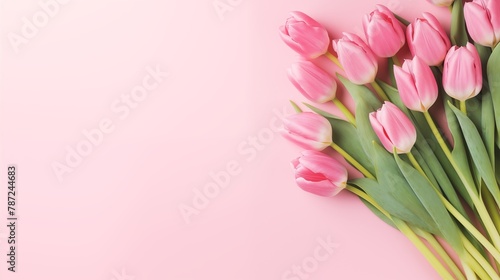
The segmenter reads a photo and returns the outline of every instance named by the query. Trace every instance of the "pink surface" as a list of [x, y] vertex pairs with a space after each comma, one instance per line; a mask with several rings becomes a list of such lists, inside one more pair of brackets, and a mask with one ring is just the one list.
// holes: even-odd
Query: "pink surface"
[[[289, 109], [288, 99], [303, 100], [287, 80], [285, 69], [298, 57], [280, 41], [277, 30], [291, 10], [302, 10], [327, 26], [334, 37], [344, 30], [360, 32], [362, 15], [372, 10], [377, 0], [337, 1], [312, 0], [246, 1], [241, 0], [169, 1], [151, 0], [131, 1], [62, 0], [49, 7], [52, 17], [44, 18], [44, 10], [37, 1], [5, 1], [1, 2], [0, 119], [1, 124], [0, 259], [0, 279], [102, 280], [281, 279], [438, 279], [437, 275], [418, 252], [402, 235], [380, 221], [348, 192], [330, 199], [312, 196], [295, 186], [289, 162], [301, 151], [274, 133], [284, 108]], [[17, 273], [7, 271], [6, 175], [8, 164], [16, 164], [18, 171], [17, 200]], [[423, 0], [381, 0], [383, 4], [410, 18], [425, 10], [438, 11], [442, 19], [447, 10], [433, 7]], [[22, 32], [27, 20], [33, 22], [33, 15], [40, 27]], [[293, 266], [303, 267], [303, 273], [293, 276]], [[212, 197], [202, 200], [198, 193], [206, 191]], [[191, 209], [190, 215], [181, 215], [178, 208]], [[218, 174], [226, 180], [213, 183]], [[78, 148], [83, 157], [73, 155]], [[213, 6], [219, 4], [219, 15]]]

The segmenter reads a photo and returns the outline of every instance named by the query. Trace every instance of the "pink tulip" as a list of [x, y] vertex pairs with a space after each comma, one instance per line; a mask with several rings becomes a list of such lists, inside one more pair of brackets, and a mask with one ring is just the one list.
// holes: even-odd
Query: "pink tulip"
[[459, 47], [455, 46], [450, 49], [445, 59], [443, 73], [443, 86], [446, 93], [457, 100], [464, 101], [477, 95], [482, 90], [482, 69], [480, 57], [475, 47], [470, 42], [464, 47]]
[[321, 196], [329, 197], [334, 196], [346, 187], [348, 176], [347, 170], [341, 163], [329, 156], [321, 152], [308, 150], [303, 152], [302, 156], [291, 162], [295, 170], [295, 179], [299, 187], [308, 192]]
[[392, 12], [386, 7], [382, 5], [376, 5], [377, 9], [364, 17], [363, 22], [363, 27], [367, 42], [373, 52], [380, 57], [392, 57], [402, 48], [405, 43], [405, 35], [401, 23], [397, 20]]
[[284, 128], [281, 132], [284, 137], [292, 142], [305, 149], [308, 149], [321, 151], [332, 144], [332, 129], [331, 125], [327, 119], [317, 114], [310, 112], [304, 112], [289, 116], [283, 120], [284, 124]]
[[354, 34], [345, 32], [343, 38], [333, 42], [333, 46], [338, 55], [339, 60], [344, 69], [347, 78], [352, 82], [359, 85], [374, 82], [378, 69], [378, 63], [372, 51], [364, 41], [358, 36]]
[[429, 2], [435, 5], [440, 6], [451, 6], [453, 4], [454, 0], [426, 0]]
[[435, 17], [429, 13], [423, 13], [423, 18], [418, 18], [407, 27], [407, 40], [409, 48], [413, 56], [418, 56], [427, 64], [431, 66], [437, 66], [442, 63], [451, 45], [450, 41], [444, 29]]
[[291, 13], [285, 24], [279, 28], [281, 37], [284, 42], [295, 51], [302, 56], [309, 59], [314, 59], [326, 53], [330, 42], [329, 36], [327, 30], [319, 23], [307, 15], [301, 12], [296, 11]]
[[372, 127], [383, 145], [391, 154], [395, 149], [398, 154], [410, 152], [416, 141], [416, 129], [411, 121], [400, 109], [390, 102], [385, 102], [383, 106], [378, 111], [370, 113], [369, 117]]
[[336, 94], [337, 84], [335, 80], [325, 71], [310, 61], [302, 61], [293, 64], [288, 70], [288, 78], [292, 83], [302, 94], [305, 97], [313, 102], [322, 103], [333, 100]]
[[473, 40], [478, 43], [485, 46], [494, 47], [500, 40], [500, 2], [497, 0], [472, 0], [474, 1], [465, 3], [464, 10], [464, 14], [468, 31]]
[[417, 56], [412, 60], [405, 60], [402, 67], [394, 66], [394, 72], [401, 99], [405, 106], [414, 111], [426, 112], [435, 102], [438, 96], [438, 87], [435, 78], [431, 69], [423, 60]]

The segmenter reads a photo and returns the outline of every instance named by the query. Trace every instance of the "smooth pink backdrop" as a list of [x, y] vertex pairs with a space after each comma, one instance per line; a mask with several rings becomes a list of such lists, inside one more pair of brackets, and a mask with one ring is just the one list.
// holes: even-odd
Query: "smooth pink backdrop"
[[[445, 20], [447, 11], [432, 6], [423, 0], [357, 0], [353, 1], [297, 0], [258, 1], [233, 0], [173, 1], [147, 0], [64, 0], [47, 23], [15, 49], [8, 38], [22, 32], [24, 16], [29, 20], [43, 9], [37, 0], [1, 1], [0, 12], [1, 36], [0, 67], [0, 153], [0, 279], [15, 280], [49, 279], [54, 280], [121, 280], [282, 279], [302, 279], [282, 276], [293, 267], [312, 260], [320, 238], [330, 237], [336, 244], [331, 255], [307, 273], [308, 279], [438, 279], [437, 275], [418, 252], [402, 235], [377, 219], [358, 199], [347, 193], [328, 199], [307, 194], [295, 186], [289, 162], [301, 151], [282, 139], [273, 129], [278, 123], [276, 115], [288, 107], [288, 99], [304, 100], [286, 79], [285, 70], [298, 57], [280, 41], [277, 30], [292, 10], [303, 10], [327, 26], [333, 38], [345, 30], [360, 33], [362, 15], [371, 11], [376, 3], [382, 3], [410, 19], [425, 11], [435, 11]], [[16, 273], [7, 272], [6, 171], [9, 164], [17, 165], [18, 260]], [[114, 130], [104, 135], [101, 143], [59, 180], [53, 170], [54, 162], [65, 163], [66, 147], [74, 148], [86, 139], [81, 130], [97, 129], [102, 120], [111, 122]], [[124, 117], [112, 108], [148, 76], [147, 66], [170, 74]], [[192, 207], [196, 193], [213, 181], [211, 175], [227, 168], [235, 171], [226, 187], [219, 190], [200, 211], [186, 219], [180, 214], [179, 207]], [[214, 3], [225, 4], [227, 9], [222, 15], [215, 12]]]

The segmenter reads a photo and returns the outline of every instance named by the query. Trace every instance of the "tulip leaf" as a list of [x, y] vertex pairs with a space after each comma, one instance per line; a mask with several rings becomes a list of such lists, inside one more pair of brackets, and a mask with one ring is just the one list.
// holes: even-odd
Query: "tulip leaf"
[[435, 222], [441, 234], [452, 247], [461, 255], [464, 249], [459, 234], [460, 231], [433, 187], [428, 180], [409, 164], [404, 161], [396, 154], [394, 154], [395, 159], [400, 170], [416, 195], [422, 204]]
[[337, 75], [338, 78], [345, 87], [355, 101], [356, 105], [362, 102], [368, 104], [372, 110], [376, 110], [381, 107], [381, 102], [377, 98], [370, 90], [370, 89], [363, 85], [357, 85], [351, 82], [346, 78], [340, 75]]
[[397, 229], [397, 228], [390, 218], [389, 218], [381, 212], [375, 207], [373, 205], [362, 198], [359, 199], [365, 204], [370, 211], [371, 211], [379, 218], [387, 224], [392, 227]]
[[289, 102], [290, 102], [296, 113], [299, 113], [304, 112], [302, 110], [294, 101], [290, 100]]
[[372, 141], [378, 141], [378, 138], [372, 128], [369, 119], [369, 114], [378, 109], [382, 104], [366, 86], [355, 85], [345, 78], [338, 75], [339, 79], [344, 85], [356, 103], [356, 125], [358, 133], [358, 138], [365, 153], [370, 159], [372, 156]]
[[303, 103], [314, 112], [326, 118], [330, 123], [332, 127], [332, 136], [333, 142], [340, 146], [344, 150], [355, 159], [363, 165], [370, 173], [374, 173], [374, 168], [372, 163], [362, 147], [360, 139], [357, 134], [357, 130], [353, 125], [346, 121], [341, 119], [310, 104]]
[[[465, 180], [471, 183], [474, 181], [470, 170], [467, 153], [465, 149], [464, 137], [461, 130], [460, 125], [457, 118], [452, 110], [450, 105], [451, 99], [448, 95], [444, 95], [445, 103], [445, 108], [447, 123], [453, 137], [454, 144], [452, 152], [452, 158], [456, 163], [461, 172], [465, 178]], [[464, 198], [471, 199], [469, 194], [465, 186], [462, 188], [458, 188], [459, 191]], [[469, 205], [474, 208], [473, 202], [470, 202]], [[478, 190], [472, 190], [475, 191], [478, 195]]]
[[465, 140], [473, 162], [478, 170], [478, 171], [494, 198], [496, 202], [500, 205], [500, 191], [496, 182], [495, 172], [492, 165], [488, 154], [480, 135], [472, 121], [468, 117], [449, 102], [448, 104], [456, 116], [460, 124]]
[[[457, 189], [461, 187], [463, 191], [468, 196], [465, 196], [466, 201], [472, 203], [472, 201], [468, 195], [463, 184], [461, 182], [446, 156], [439, 147], [422, 113], [418, 112], [412, 112], [406, 108], [401, 99], [397, 89], [379, 80], [379, 83], [393, 103], [405, 113], [414, 122], [417, 132], [416, 150], [415, 156], [430, 179], [434, 182], [438, 181], [441, 188], [449, 200], [454, 206], [458, 210], [465, 216], [467, 216], [462, 204], [457, 194], [453, 185], [448, 177], [448, 173], [455, 177]], [[431, 149], [431, 145], [436, 149]], [[429, 145], [428, 141], [431, 141]], [[420, 159], [420, 153], [422, 154]], [[427, 134], [423, 132], [428, 132]]]
[[386, 150], [377, 143], [373, 142], [373, 159], [375, 167], [377, 179], [379, 187], [377, 188], [367, 186], [363, 180], [361, 184], [356, 184], [360, 187], [387, 211], [392, 215], [430, 232], [434, 233], [438, 233], [437, 226], [404, 177], [394, 159]]
[[483, 73], [486, 73], [487, 71], [487, 64], [490, 57], [492, 53], [491, 48], [484, 46], [481, 45], [477, 43], [474, 44], [477, 50], [480, 57]]
[[[363, 178], [359, 178], [350, 181], [349, 183], [357, 186], [367, 193], [371, 198], [392, 216], [404, 220], [404, 221], [421, 228], [429, 232], [436, 233], [438, 232], [437, 226], [422, 206], [418, 211], [408, 208], [405, 197], [401, 197], [401, 190], [398, 189], [398, 186], [390, 186], [379, 183], [373, 179]], [[420, 210], [425, 216], [420, 216], [414, 212], [419, 212]], [[419, 203], [416, 197], [413, 200]]]
[[481, 129], [483, 141], [487, 150], [494, 171], [495, 169], [495, 120], [492, 96], [490, 90], [483, 90], [482, 97], [482, 104]]
[[462, 46], [466, 45], [468, 41], [468, 37], [465, 22], [464, 15], [463, 0], [455, 0], [453, 4], [452, 10], [451, 29], [450, 35], [451, 37], [452, 45]]
[[314, 112], [324, 117], [329, 119], [331, 118], [336, 119], [340, 119], [340, 118], [332, 114], [318, 108], [314, 106], [307, 103], [302, 103]]
[[[493, 103], [496, 128], [497, 135], [500, 135], [500, 47], [496, 47], [493, 51], [488, 61], [487, 67], [487, 71], [488, 81]], [[497, 145], [500, 149], [500, 139]], [[500, 137], [497, 137], [498, 140]]]
[[404, 26], [408, 26], [410, 23], [409, 21], [395, 13], [393, 13], [397, 20], [401, 22]]

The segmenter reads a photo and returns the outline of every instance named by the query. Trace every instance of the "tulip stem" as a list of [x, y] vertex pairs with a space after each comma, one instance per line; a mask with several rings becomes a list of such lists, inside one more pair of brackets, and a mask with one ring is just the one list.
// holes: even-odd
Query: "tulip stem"
[[459, 102], [460, 109], [466, 116], [467, 114], [467, 109], [466, 102], [461, 100]]
[[500, 279], [500, 278], [492, 266], [475, 247], [461, 232], [460, 234], [461, 238], [464, 245], [466, 249], [472, 258], [474, 258], [473, 264], [473, 268], [480, 278], [481, 279]]
[[492, 241], [496, 248], [500, 248], [500, 236], [482, 200], [479, 196], [476, 188], [474, 183], [471, 183], [469, 179], [468, 180], [460, 169], [451, 152], [449, 148], [446, 144], [443, 138], [439, 132], [437, 127], [432, 118], [428, 112], [424, 112], [424, 115], [433, 133], [446, 156], [457, 173], [460, 179], [463, 183], [481, 219], [484, 224], [485, 228], [489, 235]]
[[352, 125], [356, 126], [356, 122], [355, 118], [351, 112], [348, 109], [338, 98], [334, 98], [332, 101], [339, 109], [344, 115], [347, 119]]
[[500, 252], [477, 230], [475, 226], [460, 213], [441, 193], [437, 188], [429, 179], [412, 153], [407, 153], [408, 156], [412, 164], [429, 182], [434, 189], [441, 200], [444, 204], [446, 208], [457, 220], [459, 222], [491, 253], [495, 260], [499, 261], [500, 257]]
[[394, 55], [393, 57], [392, 55], [393, 64], [397, 66], [401, 66], [401, 63], [397, 56], [398, 55]]
[[364, 192], [360, 190], [355, 187], [347, 185], [346, 189], [369, 203], [372, 205], [390, 220], [391, 220], [394, 224], [414, 245], [426, 258], [428, 261], [439, 274], [443, 279], [455, 279], [439, 260], [432, 252], [423, 242], [413, 230], [410, 226], [409, 226], [403, 221], [397, 218], [392, 216], [385, 210], [376, 202], [369, 196]]
[[327, 52], [326, 51], [325, 56], [328, 58], [334, 63], [341, 69], [343, 69], [343, 68], [340, 62], [336, 56], [329, 52]]
[[384, 101], [389, 101], [389, 99], [385, 92], [381, 87], [376, 81], [373, 81], [371, 84], [374, 89], [380, 98]]
[[349, 154], [339, 146], [336, 143], [332, 142], [331, 147], [346, 159], [347, 163], [348, 162], [364, 175], [364, 176], [368, 178], [375, 179], [375, 177], [364, 167], [355, 159]]
[[431, 246], [455, 275], [457, 279], [461, 279], [465, 280], [466, 279], [462, 272], [450, 256], [433, 235], [421, 229], [412, 227], [416, 234], [417, 234], [423, 238], [428, 241], [428, 242]]

